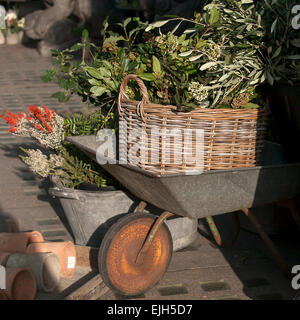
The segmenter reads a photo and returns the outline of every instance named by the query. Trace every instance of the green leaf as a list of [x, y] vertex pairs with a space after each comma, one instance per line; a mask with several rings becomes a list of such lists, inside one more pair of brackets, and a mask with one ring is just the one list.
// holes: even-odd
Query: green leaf
[[274, 79], [272, 75], [270, 74], [271, 73], [267, 71], [266, 73], [269, 84], [272, 85], [274, 84]]
[[138, 75], [142, 80], [149, 81], [155, 81], [156, 79], [156, 77], [151, 73], [140, 73], [142, 74], [138, 74]]
[[46, 70], [44, 73], [42, 78], [44, 82], [51, 82], [54, 78], [56, 75], [56, 71], [54, 70]]
[[82, 43], [78, 43], [74, 45], [73, 45], [70, 50], [71, 51], [75, 51], [80, 50], [83, 46], [83, 44]]
[[202, 57], [202, 54], [195, 56], [189, 58], [189, 62], [190, 60], [192, 62], [197, 60]]
[[297, 60], [300, 59], [300, 55], [290, 55], [286, 58], [293, 60]]
[[89, 75], [95, 78], [100, 80], [103, 79], [103, 76], [100, 70], [98, 70], [95, 68], [90, 67], [86, 67], [85, 69]]
[[99, 97], [103, 95], [103, 94], [107, 92], [107, 89], [103, 87], [95, 86], [90, 89], [90, 90], [93, 94], [94, 96]]
[[66, 96], [64, 92], [57, 92], [51, 95], [53, 96], [50, 97], [57, 99], [58, 99], [59, 102], [64, 102], [66, 98]]
[[123, 58], [125, 59], [122, 59], [121, 65], [121, 69], [123, 72], [127, 72], [128, 70], [128, 68], [130, 61], [128, 58]]
[[153, 72], [156, 73], [160, 74], [161, 72], [161, 66], [160, 62], [156, 56], [152, 56], [153, 68]]
[[171, 32], [171, 34], [174, 34], [177, 30], [181, 24], [182, 22], [181, 20], [173, 29]]
[[217, 62], [209, 62], [204, 64], [200, 67], [201, 72], [202, 71], [203, 71], [210, 68], [211, 67], [217, 65]]
[[89, 33], [87, 29], [84, 29], [82, 32], [82, 37], [85, 39], [87, 39], [89, 35]]
[[163, 97], [160, 91], [157, 91], [156, 93], [159, 98], [163, 98]]
[[227, 79], [231, 74], [232, 73], [229, 73], [225, 74], [220, 78], [218, 82], [221, 82]]
[[179, 56], [184, 57], [186, 57], [192, 54], [193, 52], [193, 50], [190, 50], [179, 54]]
[[101, 67], [99, 70], [103, 77], [111, 77], [111, 73], [110, 70], [109, 70], [105, 68]]
[[276, 18], [272, 24], [271, 29], [271, 33], [273, 33], [277, 24], [278, 19]]
[[271, 59], [274, 59], [275, 58], [280, 54], [282, 47], [280, 46], [281, 47], [277, 48]]
[[68, 87], [67, 80], [61, 77], [59, 77], [58, 80], [58, 84], [62, 89], [66, 89], [67, 91]]
[[300, 39], [294, 39], [289, 42], [294, 46], [299, 48], [300, 46]]
[[102, 60], [101, 63], [107, 68], [111, 70], [113, 69], [113, 68], [112, 64], [108, 61], [106, 60]]
[[164, 20], [162, 21], [158, 21], [153, 23], [148, 26], [145, 30], [147, 32], [153, 29], [161, 27], [170, 21], [168, 20]]
[[220, 18], [220, 13], [216, 7], [215, 6], [211, 8], [209, 20], [209, 24], [212, 25], [213, 25], [219, 22]]
[[258, 109], [260, 106], [259, 105], [254, 103], [249, 102], [244, 105], [240, 107], [242, 108], [245, 109]]
[[184, 32], [184, 34], [187, 34], [192, 33], [196, 31], [196, 29], [186, 29]]
[[91, 85], [96, 86], [101, 86], [102, 84], [102, 82], [93, 78], [89, 79], [88, 80], [88, 81]]
[[132, 18], [131, 17], [127, 18], [124, 22], [124, 27], [126, 27], [132, 20]]

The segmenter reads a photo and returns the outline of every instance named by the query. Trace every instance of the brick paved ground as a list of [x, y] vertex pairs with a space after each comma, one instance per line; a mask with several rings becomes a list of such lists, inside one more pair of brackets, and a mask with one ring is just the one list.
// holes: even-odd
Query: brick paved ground
[[[277, 266], [271, 258], [262, 241], [257, 234], [242, 230], [235, 246], [230, 249], [218, 249], [208, 237], [203, 236], [204, 224], [200, 221], [199, 235], [196, 241], [187, 248], [175, 253], [168, 271], [158, 285], [137, 299], [240, 299], [244, 300], [255, 299], [261, 300], [268, 299], [291, 299], [298, 293], [291, 288], [290, 281], [283, 276]], [[0, 232], [5, 230], [4, 220], [8, 218], [18, 219], [22, 230], [39, 230], [47, 240], [68, 240], [72, 238], [61, 208], [57, 200], [50, 198], [47, 194], [47, 189], [37, 177], [30, 172], [27, 168], [18, 158], [19, 146], [29, 142], [23, 139], [16, 138], [8, 134], [6, 125], [0, 122]], [[50, 60], [40, 57], [34, 49], [21, 46], [0, 46], [0, 110], [7, 108], [11, 111], [26, 111], [28, 104], [45, 105], [54, 108], [59, 112], [68, 111], [72, 112], [81, 110], [82, 105], [79, 99], [73, 98], [65, 105], [59, 103], [50, 97], [59, 88], [54, 84], [44, 84], [41, 79], [43, 73], [50, 65]], [[277, 237], [273, 239], [283, 255], [291, 265], [300, 264], [298, 233], [294, 233], [294, 237]], [[216, 222], [225, 236], [230, 235], [231, 227], [229, 214], [217, 217]], [[101, 299], [122, 299], [109, 290]], [[78, 270], [74, 281], [82, 278], [82, 270]], [[55, 297], [40, 295], [41, 299], [50, 299]], [[61, 288], [67, 287], [66, 282]]]

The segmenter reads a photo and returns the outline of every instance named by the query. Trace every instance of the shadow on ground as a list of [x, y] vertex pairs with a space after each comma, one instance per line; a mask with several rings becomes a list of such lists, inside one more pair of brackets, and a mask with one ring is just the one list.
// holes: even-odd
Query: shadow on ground
[[[291, 288], [291, 279], [284, 274], [272, 256], [268, 248], [260, 237], [256, 232], [241, 224], [241, 229], [238, 238], [232, 247], [218, 247], [211, 233], [208, 225], [205, 219], [201, 219], [199, 231], [201, 235], [211, 241], [210, 245], [215, 248], [219, 249], [228, 262], [232, 270], [243, 284], [243, 291], [245, 295], [254, 300], [280, 300], [293, 299], [297, 292]], [[292, 218], [284, 209], [279, 215], [282, 228], [275, 234], [269, 234], [270, 238], [285, 261], [291, 270], [292, 266], [300, 263], [300, 232]], [[220, 232], [223, 243], [226, 245], [226, 240], [230, 239], [233, 231], [233, 227], [231, 213], [213, 217], [215, 223]], [[239, 218], [244, 213], [238, 212]]]

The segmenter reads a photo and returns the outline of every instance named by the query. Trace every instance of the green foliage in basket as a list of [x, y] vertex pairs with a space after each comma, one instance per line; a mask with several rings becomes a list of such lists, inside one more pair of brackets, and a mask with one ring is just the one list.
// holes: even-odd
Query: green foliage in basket
[[[119, 34], [111, 32], [106, 21], [104, 25], [103, 33], [104, 39], [102, 48], [87, 42], [87, 33], [83, 42], [63, 51], [54, 51], [55, 66], [45, 73], [44, 80], [49, 81], [56, 79], [63, 90], [54, 96], [65, 102], [71, 94], [78, 94], [82, 99], [102, 108], [105, 115], [112, 113], [116, 108], [120, 85], [127, 74], [133, 73], [138, 75], [144, 81], [148, 91], [150, 100], [155, 103], [177, 105], [179, 110], [186, 111], [200, 107], [223, 108], [259, 107], [256, 103], [257, 96], [256, 87], [265, 80], [264, 66], [260, 52], [263, 42], [263, 28], [261, 24], [261, 17], [256, 11], [252, 0], [235, 1], [231, 0], [217, 0], [205, 7], [203, 14], [197, 13], [194, 19], [177, 18], [156, 22], [150, 25], [143, 23], [137, 18], [129, 18], [119, 24], [120, 30]], [[156, 33], [152, 31], [175, 19], [179, 23], [169, 34]], [[135, 83], [128, 83], [127, 94], [131, 99], [140, 100], [141, 94]], [[190, 22], [192, 27], [177, 35], [178, 26], [185, 21]], [[80, 48], [85, 53], [80, 63], [74, 60], [74, 55]], [[84, 58], [88, 52], [91, 59], [88, 61]]]
[[300, 12], [296, 10], [296, 5], [299, 5], [299, 2], [295, 0], [264, 0], [259, 2], [258, 8], [262, 17], [262, 23], [265, 29], [265, 39], [266, 47], [264, 51], [264, 55], [266, 59], [266, 64], [267, 68], [266, 73], [268, 81], [271, 85], [276, 81], [291, 82], [289, 83], [295, 82], [300, 80], [300, 39], [299, 32], [300, 22], [298, 17]]

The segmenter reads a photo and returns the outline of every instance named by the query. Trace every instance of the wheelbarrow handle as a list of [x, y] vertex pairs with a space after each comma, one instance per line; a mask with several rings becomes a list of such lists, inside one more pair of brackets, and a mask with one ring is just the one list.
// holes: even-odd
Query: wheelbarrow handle
[[49, 189], [49, 194], [54, 197], [62, 198], [71, 199], [79, 200], [79, 198], [76, 192], [70, 192], [64, 191], [58, 188], [58, 187], [54, 187]]

